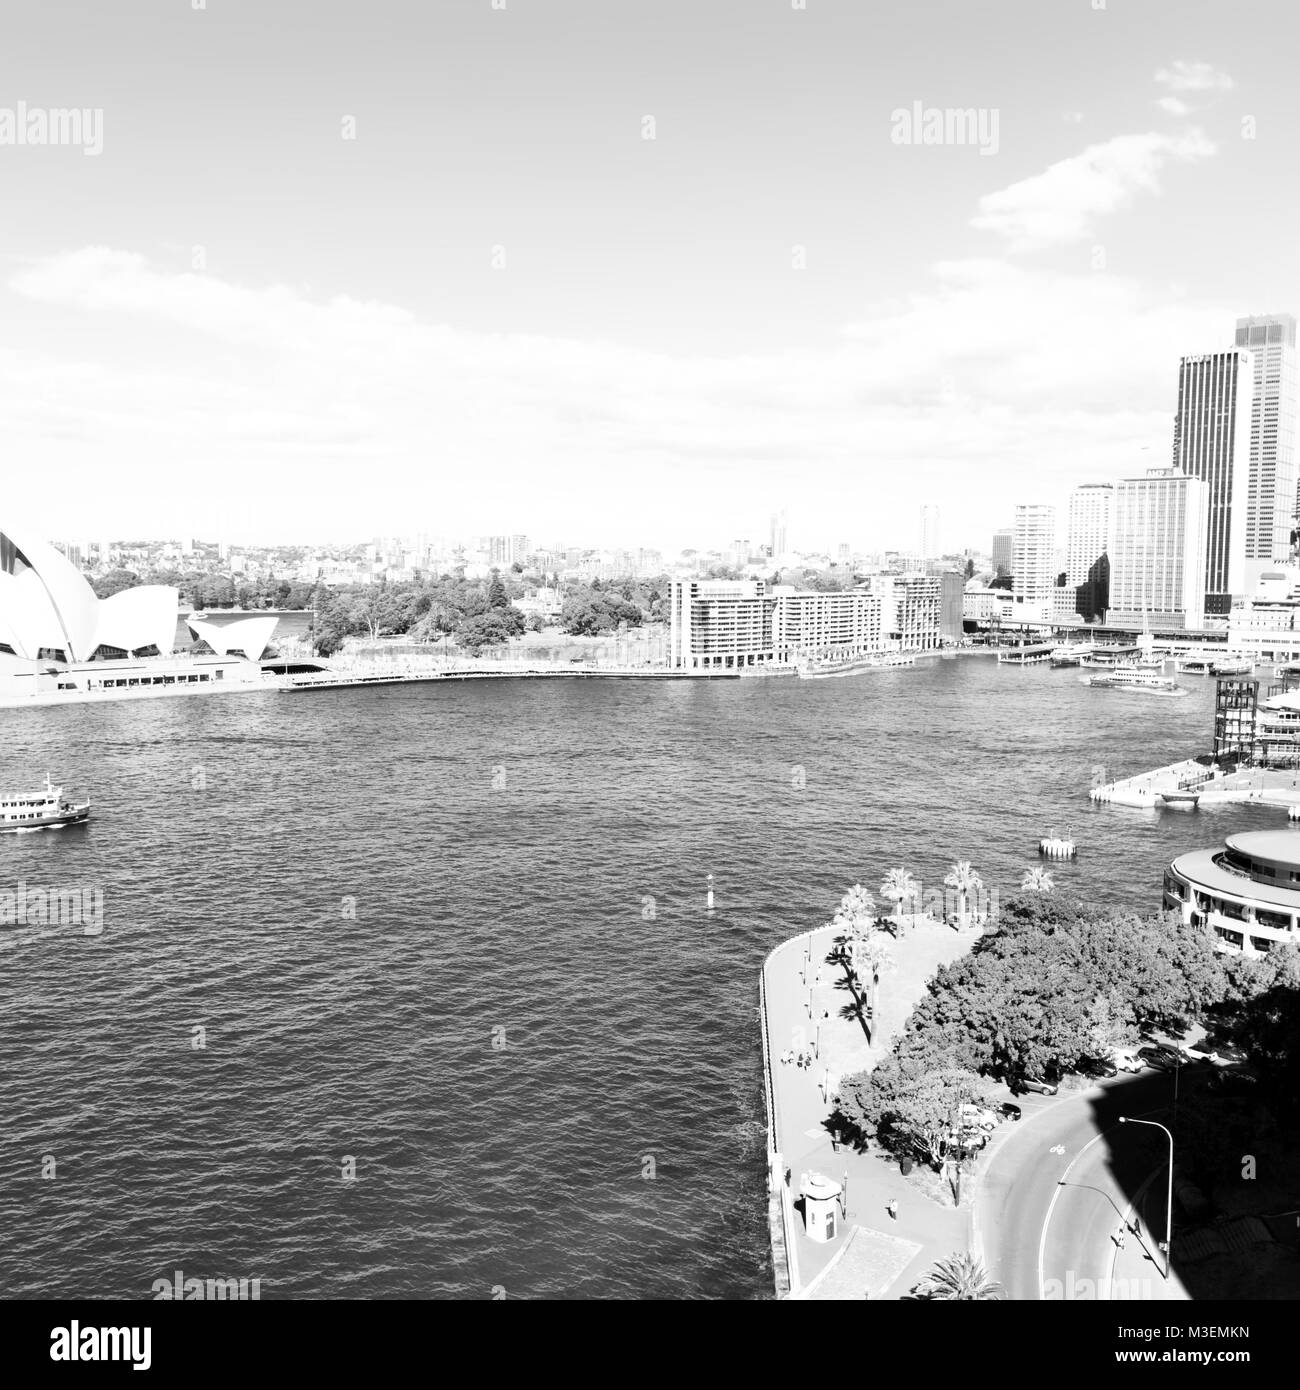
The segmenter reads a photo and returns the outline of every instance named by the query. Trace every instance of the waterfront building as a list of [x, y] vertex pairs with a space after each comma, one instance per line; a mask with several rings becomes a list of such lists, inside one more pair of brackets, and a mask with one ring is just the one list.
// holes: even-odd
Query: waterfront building
[[940, 581], [938, 577], [885, 575], [872, 577], [861, 588], [833, 591], [802, 591], [786, 585], [769, 586], [763, 579], [731, 580], [673, 579], [669, 597], [669, 665], [677, 669], [718, 668], [725, 669], [790, 666], [802, 658], [844, 658], [897, 650], [930, 651], [940, 644]]
[[1056, 575], [1054, 564], [1055, 530], [1055, 510], [1053, 506], [1034, 504], [1016, 505], [1011, 569], [1013, 581], [1013, 596], [1016, 603], [1043, 606], [1050, 612]]
[[1300, 660], [1300, 569], [1288, 566], [1276, 566], [1261, 574], [1254, 591], [1241, 603], [1234, 606], [1229, 616], [1227, 642], [1230, 651], [1264, 661], [1287, 662]]
[[1074, 490], [1069, 500], [1066, 563], [1067, 588], [1072, 591], [1069, 595], [1070, 614], [1095, 622], [1102, 621], [1109, 605], [1110, 533], [1114, 488], [1112, 484], [1084, 484]]
[[83, 576], [56, 548], [27, 531], [6, 526], [0, 533], [0, 664], [41, 660], [67, 663], [92, 661], [98, 658], [171, 653], [174, 643], [179, 596], [174, 586], [145, 585], [123, 590], [101, 601]]
[[1233, 595], [1244, 594], [1247, 584], [1245, 572], [1248, 504], [1250, 480], [1251, 412], [1254, 395], [1254, 362], [1249, 350], [1237, 349], [1185, 357], [1180, 360], [1178, 396], [1173, 448], [1173, 466], [1206, 483], [1208, 500], [1207, 539], [1204, 578], [1204, 614], [1224, 617], [1230, 610]]
[[1114, 492], [1109, 584], [1110, 600], [1108, 623], [1199, 628], [1204, 620], [1204, 585], [1208, 519], [1207, 483], [1178, 469], [1152, 469], [1140, 476], [1120, 480]]
[[994, 575], [1011, 574], [1012, 570], [1015, 534], [1013, 529], [1004, 529], [993, 532], [991, 559]]
[[1278, 944], [1300, 941], [1300, 836], [1291, 830], [1246, 832], [1228, 836], [1222, 848], [1193, 851], [1176, 858], [1164, 872], [1164, 907], [1179, 911], [1185, 923], [1204, 927], [1214, 934], [1219, 949], [1253, 955], [1265, 953]]
[[1013, 609], [1013, 598], [1010, 590], [981, 587], [973, 582], [965, 588], [962, 599], [962, 610], [964, 623], [970, 623], [979, 628], [985, 628], [1011, 621]]
[[1251, 407], [1250, 460], [1246, 522], [1247, 587], [1269, 563], [1285, 559], [1290, 551], [1290, 531], [1298, 510], [1295, 444], [1297, 385], [1296, 320], [1292, 314], [1279, 314], [1237, 319], [1235, 345], [1250, 352], [1254, 360], [1254, 389]]
[[204, 642], [215, 655], [242, 655], [252, 661], [260, 660], [269, 646], [279, 622], [279, 613], [250, 613], [240, 610], [219, 610], [201, 615], [192, 613], [184, 619], [192, 640]]

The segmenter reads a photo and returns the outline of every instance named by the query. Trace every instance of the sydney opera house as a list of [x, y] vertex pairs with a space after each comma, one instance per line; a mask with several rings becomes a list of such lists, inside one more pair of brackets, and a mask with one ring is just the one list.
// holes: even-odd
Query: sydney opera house
[[276, 616], [241, 615], [232, 622], [193, 618], [189, 622], [190, 636], [207, 644], [211, 654], [199, 656], [175, 654], [178, 614], [178, 590], [170, 585], [139, 585], [100, 600], [82, 574], [57, 549], [40, 538], [6, 525], [0, 532], [0, 701], [63, 694], [144, 694], [142, 687], [219, 687], [263, 685], [259, 660], [277, 624]]

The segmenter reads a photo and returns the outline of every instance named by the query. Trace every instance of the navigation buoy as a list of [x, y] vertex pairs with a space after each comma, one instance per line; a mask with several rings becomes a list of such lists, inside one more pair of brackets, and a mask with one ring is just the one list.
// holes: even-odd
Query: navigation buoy
[[713, 911], [714, 905], [713, 876], [711, 873], [707, 877], [707, 893], [706, 904], [709, 911]]
[[1072, 838], [1053, 835], [1039, 840], [1039, 852], [1041, 856], [1054, 859], [1066, 859], [1076, 857], [1076, 847]]

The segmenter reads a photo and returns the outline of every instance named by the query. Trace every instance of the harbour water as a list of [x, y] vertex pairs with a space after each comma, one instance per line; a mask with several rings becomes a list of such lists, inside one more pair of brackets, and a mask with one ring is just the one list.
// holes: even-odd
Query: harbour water
[[149, 1297], [153, 1281], [184, 1275], [260, 1278], [262, 1297], [771, 1297], [756, 971], [778, 940], [827, 920], [846, 885], [902, 864], [936, 887], [953, 858], [968, 858], [1000, 895], [1013, 891], [1045, 833], [1073, 833], [1078, 859], [1050, 865], [1060, 890], [1143, 911], [1158, 908], [1163, 863], [1235, 829], [1286, 824], [1276, 808], [1146, 812], [1090, 803], [1088, 788], [1209, 747], [1213, 686], [1194, 682], [1186, 700], [1146, 701], [1081, 686], [1075, 673], [963, 657], [831, 681], [496, 682], [116, 704], [0, 713], [5, 789], [54, 778], [96, 802], [87, 828], [0, 838], [0, 888], [101, 888], [104, 930], [90, 937], [73, 927], [0, 926], [0, 1209], [0, 1297]]

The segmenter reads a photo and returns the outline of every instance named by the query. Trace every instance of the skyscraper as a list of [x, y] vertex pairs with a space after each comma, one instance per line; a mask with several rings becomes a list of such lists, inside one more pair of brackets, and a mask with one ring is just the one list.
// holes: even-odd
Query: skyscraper
[[1047, 505], [1030, 504], [1015, 506], [1012, 557], [1013, 593], [1016, 603], [1046, 604], [1049, 612], [1053, 601], [1054, 575], [1053, 556], [1055, 541], [1055, 508]]
[[774, 512], [771, 516], [771, 528], [770, 541], [772, 558], [777, 558], [787, 553], [787, 511], [783, 509], [778, 512]]
[[1204, 615], [1223, 616], [1230, 612], [1232, 595], [1245, 593], [1247, 583], [1245, 570], [1249, 476], [1251, 406], [1254, 395], [1254, 369], [1250, 351], [1238, 347], [1227, 351], [1185, 357], [1180, 360], [1178, 402], [1174, 433], [1173, 466], [1205, 482], [1208, 489], [1208, 523]]
[[1011, 573], [1013, 556], [1014, 532], [1011, 528], [995, 531], [993, 536], [992, 549], [992, 561], [995, 574]]
[[1074, 612], [1089, 620], [1099, 619], [1109, 605], [1108, 587], [1110, 526], [1114, 489], [1111, 484], [1087, 484], [1076, 487], [1069, 500], [1066, 569], [1068, 586], [1073, 592], [1070, 598]]
[[1272, 562], [1285, 559], [1290, 552], [1290, 529], [1300, 507], [1296, 476], [1295, 445], [1297, 394], [1296, 318], [1289, 313], [1237, 319], [1235, 345], [1250, 351], [1255, 363], [1254, 393], [1251, 412], [1250, 469], [1247, 509], [1246, 555], [1248, 588], [1253, 589], [1260, 573]]
[[1152, 469], [1142, 475], [1121, 480], [1115, 488], [1111, 531], [1110, 622], [1136, 624], [1145, 620], [1200, 628], [1203, 622], [1204, 582], [1210, 515], [1209, 484], [1178, 469]]
[[937, 556], [937, 539], [939, 516], [939, 509], [937, 505], [927, 504], [920, 508], [920, 556], [923, 563]]

